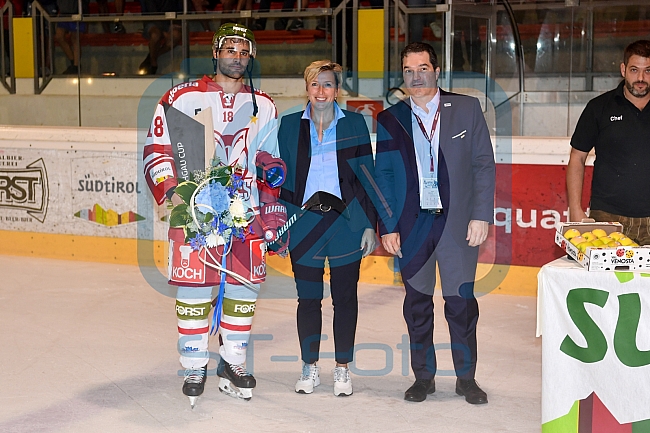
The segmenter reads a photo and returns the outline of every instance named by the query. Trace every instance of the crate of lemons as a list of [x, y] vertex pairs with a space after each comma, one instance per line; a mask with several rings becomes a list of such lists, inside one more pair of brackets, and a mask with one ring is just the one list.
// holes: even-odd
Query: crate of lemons
[[589, 271], [645, 271], [650, 269], [650, 246], [640, 246], [632, 239], [622, 234], [622, 225], [617, 222], [559, 222], [555, 236], [555, 243], [561, 248], [572, 258]]
[[620, 231], [615, 231], [607, 234], [605, 230], [597, 228], [590, 231], [585, 231], [581, 233], [577, 228], [570, 228], [564, 233], [564, 237], [581, 252], [585, 253], [588, 247], [601, 247], [605, 248], [612, 247], [612, 248], [621, 246], [636, 247], [639, 245]]

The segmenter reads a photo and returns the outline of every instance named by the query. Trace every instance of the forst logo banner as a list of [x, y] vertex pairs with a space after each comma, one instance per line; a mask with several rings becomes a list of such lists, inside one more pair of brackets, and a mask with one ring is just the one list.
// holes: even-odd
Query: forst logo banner
[[26, 211], [23, 216], [3, 216], [6, 221], [27, 221], [32, 217], [43, 224], [46, 216], [49, 197], [49, 188], [45, 164], [42, 158], [35, 161], [19, 169], [23, 160], [22, 156], [14, 156], [0, 153], [0, 208], [22, 211]]

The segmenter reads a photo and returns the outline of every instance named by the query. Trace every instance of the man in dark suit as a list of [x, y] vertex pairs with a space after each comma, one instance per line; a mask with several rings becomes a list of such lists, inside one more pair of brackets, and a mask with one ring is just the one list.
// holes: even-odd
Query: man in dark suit
[[438, 262], [445, 305], [444, 310], [450, 333], [452, 356], [457, 377], [456, 392], [472, 404], [487, 403], [487, 394], [480, 389], [474, 378], [477, 358], [476, 332], [478, 305], [473, 292], [479, 245], [486, 240], [489, 222], [493, 222], [495, 181], [495, 161], [487, 127], [478, 99], [443, 91], [436, 86], [440, 71], [435, 51], [429, 44], [415, 42], [406, 46], [402, 52], [402, 72], [410, 97], [380, 113], [376, 160], [376, 181], [379, 191], [377, 209], [381, 219], [379, 228], [385, 250], [399, 257], [399, 265], [405, 288], [403, 311], [410, 338], [411, 366], [417, 381], [404, 393], [406, 401], [422, 401], [435, 390], [436, 357], [433, 342], [433, 293]]

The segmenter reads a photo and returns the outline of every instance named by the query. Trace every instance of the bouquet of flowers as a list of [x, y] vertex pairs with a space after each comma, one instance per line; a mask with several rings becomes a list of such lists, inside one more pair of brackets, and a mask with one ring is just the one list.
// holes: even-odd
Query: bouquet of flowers
[[240, 175], [241, 167], [225, 165], [217, 159], [213, 159], [210, 165], [205, 171], [197, 170], [190, 174], [190, 181], [185, 181], [176, 186], [175, 193], [184, 201], [172, 208], [169, 220], [171, 227], [184, 229], [185, 240], [195, 251], [204, 248], [212, 248], [223, 245], [229, 245], [233, 238], [237, 238], [243, 241], [248, 234], [253, 233], [250, 223], [254, 220], [254, 213], [246, 208], [239, 191], [243, 185], [243, 181]]
[[[172, 208], [169, 221], [171, 227], [183, 229], [186, 243], [194, 250], [204, 249], [206, 258], [199, 257], [205, 264], [221, 272], [221, 282], [213, 317], [211, 334], [216, 333], [220, 325], [221, 308], [224, 296], [225, 274], [229, 275], [251, 290], [257, 292], [258, 290], [252, 282], [226, 267], [226, 257], [235, 238], [243, 242], [248, 234], [253, 234], [251, 224], [255, 218], [254, 213], [245, 207], [244, 201], [239, 191], [243, 186], [241, 167], [225, 165], [215, 158], [206, 170], [197, 170], [191, 173], [189, 181], [185, 181], [176, 186], [175, 193], [184, 201]], [[210, 249], [221, 256], [221, 260], [215, 258]], [[214, 248], [223, 245], [222, 254]]]

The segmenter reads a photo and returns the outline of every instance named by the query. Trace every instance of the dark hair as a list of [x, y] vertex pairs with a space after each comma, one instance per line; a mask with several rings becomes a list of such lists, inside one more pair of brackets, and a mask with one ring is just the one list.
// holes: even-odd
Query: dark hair
[[650, 40], [639, 40], [630, 44], [625, 48], [624, 53], [624, 63], [626, 67], [631, 56], [636, 55], [646, 58], [650, 58]]
[[402, 68], [403, 66], [403, 61], [406, 56], [412, 53], [428, 52], [429, 56], [430, 62], [435, 70], [439, 67], [438, 62], [437, 55], [433, 47], [427, 43], [419, 42], [413, 42], [404, 47], [404, 48], [401, 52], [401, 56]]

